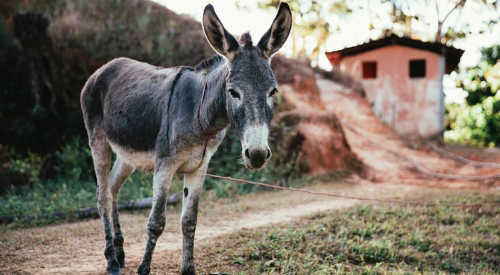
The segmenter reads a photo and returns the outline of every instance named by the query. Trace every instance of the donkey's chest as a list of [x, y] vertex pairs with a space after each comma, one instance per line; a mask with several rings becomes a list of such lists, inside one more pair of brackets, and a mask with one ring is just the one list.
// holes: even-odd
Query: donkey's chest
[[201, 167], [208, 162], [209, 162], [212, 156], [216, 151], [220, 144], [220, 140], [216, 140], [214, 141], [210, 141], [200, 146], [194, 147], [188, 150], [182, 152], [176, 157], [178, 160], [177, 162], [180, 164], [176, 172], [183, 173], [189, 173], [194, 171]]

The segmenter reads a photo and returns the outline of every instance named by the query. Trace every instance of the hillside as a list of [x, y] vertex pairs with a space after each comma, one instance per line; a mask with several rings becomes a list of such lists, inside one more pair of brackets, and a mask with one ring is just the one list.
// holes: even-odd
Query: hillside
[[2, 17], [0, 23], [0, 70], [7, 81], [0, 84], [1, 93], [0, 98], [0, 144], [42, 153], [51, 152], [77, 135], [84, 135], [84, 129], [80, 113], [79, 98], [80, 92], [87, 78], [99, 67], [114, 58], [124, 56], [160, 66], [194, 65], [213, 54], [202, 32], [200, 23], [188, 16], [178, 15], [161, 5], [145, 0], [119, 1], [109, 0], [97, 1], [58, 0], [54, 1], [2, 1]]
[[[206, 41], [199, 22], [187, 16], [179, 15], [160, 5], [146, 0], [119, 1], [111, 0], [94, 1], [62, 0], [47, 1], [35, 0], [8, 0], [0, 2], [0, 72], [4, 81], [0, 81], [0, 194], [10, 185], [27, 184], [26, 176], [11, 171], [9, 163], [18, 159], [31, 159], [21, 171], [35, 169], [32, 160], [41, 161], [40, 178], [53, 178], [57, 176], [54, 167], [59, 160], [56, 153], [77, 137], [86, 138], [79, 100], [81, 90], [89, 76], [101, 66], [116, 57], [128, 57], [160, 66], [194, 65], [215, 54]], [[85, 177], [92, 177], [93, 171], [87, 171]], [[91, 167], [91, 159], [87, 156], [87, 167]]]

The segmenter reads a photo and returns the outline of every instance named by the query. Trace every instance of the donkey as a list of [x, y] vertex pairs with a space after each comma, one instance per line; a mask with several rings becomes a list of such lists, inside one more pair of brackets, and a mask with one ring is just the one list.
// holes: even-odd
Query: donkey
[[[147, 226], [147, 241], [144, 255], [137, 274], [149, 274], [153, 251], [166, 223], [165, 209], [171, 180], [175, 173], [184, 173], [183, 204], [181, 218], [181, 229], [183, 236], [182, 274], [196, 274], [193, 252], [199, 197], [210, 159], [224, 138], [228, 125], [235, 129], [241, 143], [244, 166], [248, 169], [259, 169], [265, 166], [272, 156], [267, 142], [273, 110], [273, 95], [277, 93], [277, 83], [270, 68], [270, 59], [286, 41], [292, 27], [292, 16], [289, 5], [281, 2], [276, 16], [271, 26], [255, 47], [248, 32], [243, 34], [238, 42], [224, 27], [210, 4], [205, 7], [202, 22], [204, 33], [210, 45], [219, 55], [204, 61], [194, 68], [190, 67], [161, 68], [126, 58], [114, 59], [96, 71], [86, 82], [81, 95], [82, 110], [97, 178], [98, 209], [103, 223], [108, 274], [120, 274], [120, 268], [125, 267], [124, 239], [122, 235], [118, 214], [117, 201], [121, 187], [135, 169], [153, 171], [153, 203]], [[110, 171], [112, 152], [118, 156]]]

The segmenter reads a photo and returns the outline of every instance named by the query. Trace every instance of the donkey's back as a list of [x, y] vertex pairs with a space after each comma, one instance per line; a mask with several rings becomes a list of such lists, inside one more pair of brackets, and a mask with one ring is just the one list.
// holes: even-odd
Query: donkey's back
[[166, 95], [170, 89], [175, 72], [179, 68], [161, 68], [126, 58], [117, 58], [104, 65], [89, 78], [81, 94], [81, 101], [84, 118], [91, 144], [95, 135], [105, 134], [110, 143], [134, 151], [153, 151], [161, 127], [162, 113], [164, 109]]

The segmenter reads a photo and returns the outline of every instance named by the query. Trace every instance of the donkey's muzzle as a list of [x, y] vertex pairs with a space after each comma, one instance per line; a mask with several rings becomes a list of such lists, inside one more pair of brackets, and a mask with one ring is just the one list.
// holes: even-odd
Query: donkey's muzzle
[[259, 124], [246, 127], [243, 133], [242, 142], [242, 152], [244, 163], [246, 168], [251, 169], [259, 169], [265, 166], [271, 157], [271, 152], [267, 143], [267, 139], [269, 135], [269, 126], [265, 124]]
[[250, 164], [248, 168], [253, 169], [257, 169], [261, 168], [270, 160], [272, 155], [270, 149], [268, 148], [253, 148], [251, 149], [246, 149], [244, 154], [245, 162]]

